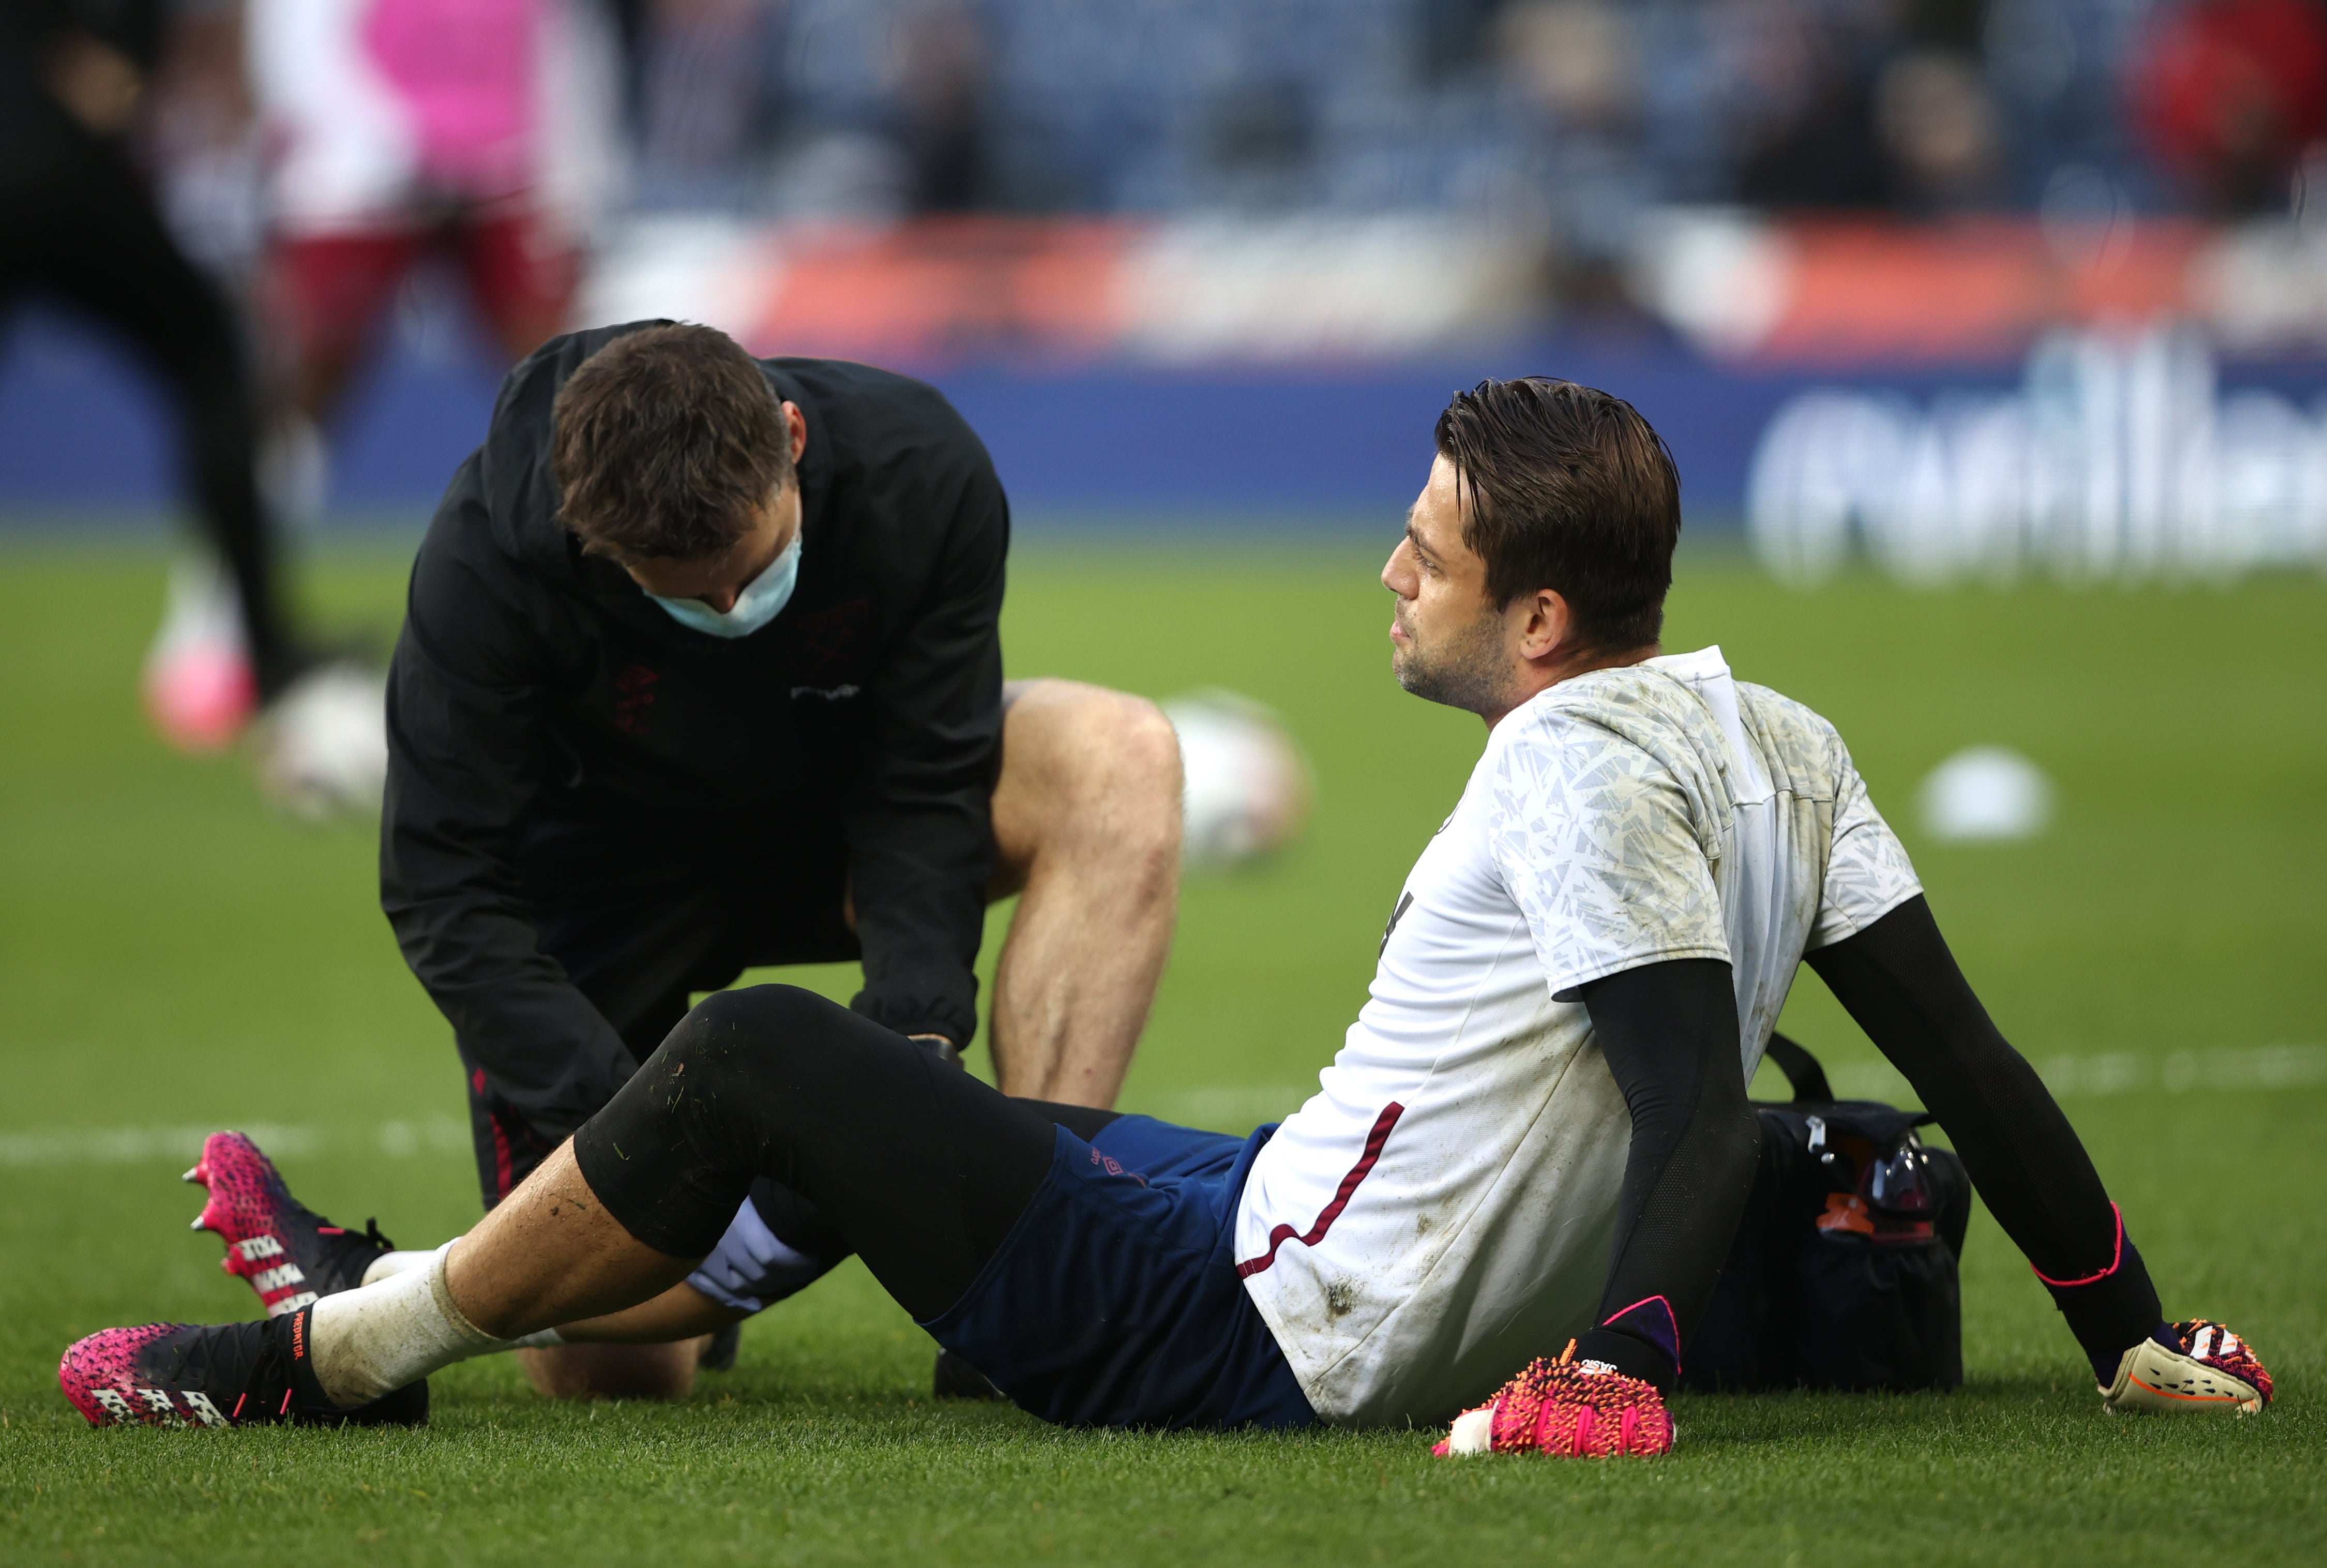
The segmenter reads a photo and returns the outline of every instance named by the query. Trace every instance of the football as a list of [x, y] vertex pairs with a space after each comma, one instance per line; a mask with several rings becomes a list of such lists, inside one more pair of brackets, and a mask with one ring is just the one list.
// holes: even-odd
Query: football
[[1281, 850], [1295, 840], [1305, 826], [1314, 794], [1309, 764], [1285, 726], [1267, 707], [1234, 693], [1207, 689], [1175, 698], [1163, 705], [1179, 736], [1184, 772], [1184, 862], [1192, 866], [1223, 867], [1253, 862]]

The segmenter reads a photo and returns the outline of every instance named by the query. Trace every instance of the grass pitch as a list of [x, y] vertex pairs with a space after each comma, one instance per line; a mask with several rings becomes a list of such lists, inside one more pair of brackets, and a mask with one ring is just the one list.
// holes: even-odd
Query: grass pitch
[[[1836, 721], [1920, 866], [1940, 919], [2001, 1024], [2059, 1086], [2176, 1313], [2221, 1316], [2255, 1339], [2278, 1376], [2282, 1403], [2256, 1422], [2105, 1419], [2071, 1341], [2014, 1252], [1982, 1214], [1965, 1257], [1966, 1388], [1949, 1395], [1681, 1398], [1678, 1451], [1652, 1464], [1431, 1461], [1423, 1433], [1164, 1435], [1057, 1432], [1009, 1411], [930, 1402], [929, 1342], [854, 1265], [747, 1328], [740, 1365], [679, 1405], [544, 1404], [504, 1361], [442, 1374], [432, 1426], [412, 1433], [89, 1431], [55, 1391], [52, 1367], [70, 1338], [116, 1322], [249, 1316], [253, 1300], [185, 1227], [200, 1199], [175, 1181], [204, 1129], [250, 1126], [322, 1210], [426, 1245], [472, 1222], [475, 1195], [448, 1031], [402, 966], [375, 903], [373, 832], [273, 817], [232, 761], [171, 756], [136, 713], [136, 666], [162, 592], [158, 554], [12, 545], [0, 558], [0, 1559], [275, 1561], [1224, 1562], [2318, 1562], [2327, 1557], [2327, 1425], [2310, 1396], [2327, 1372], [2327, 593], [2313, 579], [2214, 590], [1910, 593], [1866, 579], [1795, 595], [1719, 558], [1685, 560], [1667, 646], [1722, 642], [1740, 672], [1805, 699]], [[1221, 685], [1271, 703], [1299, 733], [1322, 781], [1311, 835], [1277, 863], [1189, 886], [1178, 946], [1126, 1106], [1237, 1131], [1296, 1105], [1361, 1000], [1381, 923], [1404, 871], [1453, 801], [1481, 739], [1475, 722], [1405, 698], [1387, 677], [1387, 607], [1369, 550], [1022, 551], [1006, 628], [1013, 674], [1070, 674], [1158, 695]], [[1917, 831], [1913, 787], [1948, 752], [1986, 742], [2023, 750], [2059, 784], [2057, 826], [2027, 845], [1945, 849]], [[1900, 1091], [1807, 971], [1786, 1021], [1857, 1089]], [[314, 586], [332, 619], [393, 627], [401, 565], [383, 552], [327, 560]]]

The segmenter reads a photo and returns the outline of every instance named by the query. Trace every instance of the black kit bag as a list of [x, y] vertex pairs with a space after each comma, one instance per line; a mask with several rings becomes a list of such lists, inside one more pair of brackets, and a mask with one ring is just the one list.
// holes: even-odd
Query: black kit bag
[[1793, 1041], [1773, 1035], [1768, 1050], [1795, 1090], [1790, 1103], [1755, 1103], [1762, 1136], [1759, 1165], [1746, 1211], [1706, 1317], [1687, 1349], [1681, 1382], [1686, 1388], [1742, 1390], [1793, 1387], [1896, 1390], [1955, 1387], [1962, 1382], [1958, 1265], [1969, 1214], [1972, 1185], [1953, 1152], [1923, 1147], [1916, 1130], [1936, 1118], [1877, 1102], [1835, 1099], [1818, 1059]]

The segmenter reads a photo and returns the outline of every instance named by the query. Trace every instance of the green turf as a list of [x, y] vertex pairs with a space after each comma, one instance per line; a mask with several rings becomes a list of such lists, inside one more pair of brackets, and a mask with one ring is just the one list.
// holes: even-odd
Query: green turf
[[[117, 1321], [248, 1315], [175, 1173], [204, 1125], [272, 1124], [297, 1189], [335, 1217], [377, 1215], [407, 1243], [434, 1241], [474, 1218], [456, 1071], [444, 1026], [404, 970], [373, 902], [371, 829], [304, 826], [271, 817], [232, 761], [175, 758], [149, 738], [135, 710], [135, 670], [161, 593], [157, 556], [14, 546], [0, 560], [0, 1559], [887, 1561], [1573, 1561], [2318, 1562], [2327, 1555], [2327, 1428], [2308, 1396], [2327, 1369], [2327, 1088], [2318, 1085], [2327, 998], [2327, 590], [2308, 580], [2218, 590], [1911, 593], [1863, 580], [1799, 596], [1714, 556], [1685, 562], [1668, 646], [1722, 641], [1736, 667], [1836, 719], [1920, 864], [1941, 919], [2004, 1028], [2053, 1074], [2176, 1311], [2223, 1315], [2258, 1340], [2280, 1377], [2282, 1405], [2253, 1423], [2106, 1420], [2042, 1292], [1984, 1216], [1966, 1256], [1966, 1389], [1948, 1396], [1682, 1398], [1678, 1452], [1642, 1465], [1431, 1461], [1421, 1433], [1168, 1436], [1057, 1433], [1011, 1412], [929, 1402], [930, 1344], [853, 1266], [752, 1324], [738, 1367], [678, 1407], [541, 1403], [504, 1361], [443, 1374], [433, 1426], [413, 1433], [89, 1432], [61, 1400], [51, 1369], [69, 1339]], [[1406, 699], [1387, 678], [1386, 603], [1366, 551], [1237, 549], [1210, 537], [1181, 556], [1053, 546], [1021, 557], [1007, 625], [1013, 674], [1064, 673], [1160, 695], [1207, 685], [1247, 691], [1284, 712], [1315, 761], [1322, 792], [1309, 838], [1277, 864], [1190, 886], [1176, 953], [1126, 1104], [1238, 1130], [1295, 1104], [1361, 999], [1380, 927], [1401, 874], [1451, 804], [1481, 741], [1476, 722]], [[1979, 742], [2024, 750], [2059, 781], [2059, 826], [2027, 846], [1946, 850], [1916, 833], [1913, 786], [1947, 752]], [[378, 549], [328, 562], [317, 590], [335, 620], [392, 626], [400, 576]], [[1865, 1045], [1807, 977], [1787, 1024], [1866, 1086], [1885, 1082]]]

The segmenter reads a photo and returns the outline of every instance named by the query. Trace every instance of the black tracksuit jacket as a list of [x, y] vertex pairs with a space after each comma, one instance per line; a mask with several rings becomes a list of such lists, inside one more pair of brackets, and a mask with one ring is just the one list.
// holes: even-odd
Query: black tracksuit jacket
[[993, 856], [988, 802], [998, 763], [1007, 501], [980, 441], [936, 389], [904, 377], [845, 361], [780, 358], [761, 362], [772, 389], [804, 411], [802, 556], [795, 595], [773, 622], [747, 639], [717, 639], [678, 626], [613, 563], [585, 555], [561, 525], [550, 458], [552, 401], [567, 375], [594, 350], [645, 322], [554, 339], [509, 374], [485, 444], [457, 471], [416, 558], [388, 691], [389, 766], [382, 828], [382, 901], [407, 958], [496, 1093], [543, 1133], [558, 1137], [591, 1115], [638, 1067], [620, 1036], [539, 945], [536, 912], [562, 901], [676, 888], [751, 866], [778, 897], [790, 864], [829, 864], [844, 846], [866, 980], [856, 1010], [902, 1032], [938, 1032], [966, 1045], [975, 1027], [975, 960]]

